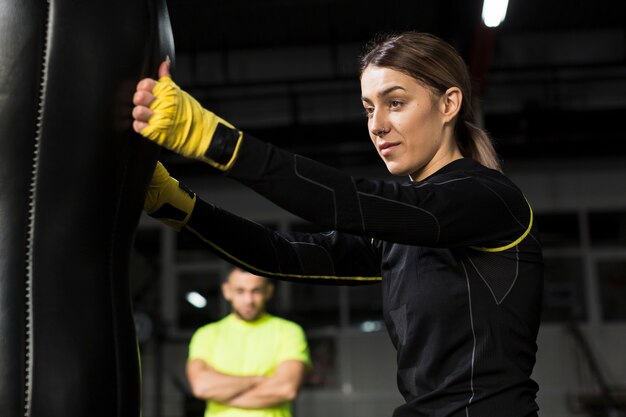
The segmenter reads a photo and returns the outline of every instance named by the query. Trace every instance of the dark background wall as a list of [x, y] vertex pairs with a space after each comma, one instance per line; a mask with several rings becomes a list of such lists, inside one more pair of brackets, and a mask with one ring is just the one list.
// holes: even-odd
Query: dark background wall
[[[484, 128], [491, 132], [508, 174], [521, 186], [536, 210], [544, 241], [546, 261], [546, 293], [535, 376], [541, 387], [538, 400], [544, 416], [604, 415], [593, 408], [601, 400], [600, 385], [581, 346], [568, 329], [571, 321], [581, 328], [607, 384], [618, 394], [626, 384], [626, 132], [626, 1], [511, 0], [505, 22], [493, 31], [483, 29], [480, 20], [482, 1], [233, 0], [229, 1], [180, 0], [168, 2], [176, 45], [175, 80], [207, 106], [237, 126], [265, 140], [362, 176], [390, 178], [369, 142], [362, 112], [356, 60], [366, 42], [379, 32], [409, 30], [430, 31], [456, 46], [468, 63], [481, 104]], [[135, 307], [143, 327], [144, 417], [196, 415], [202, 406], [189, 398], [183, 373], [187, 342], [194, 328], [227, 312], [217, 290], [225, 265], [197, 247], [188, 236], [175, 234], [144, 218], [137, 237], [133, 273]], [[381, 326], [378, 287], [345, 290], [282, 285], [272, 306], [273, 311], [303, 323], [312, 344], [318, 367], [297, 402], [298, 417], [363, 417], [389, 415], [400, 400], [394, 381], [394, 353]], [[296, 228], [307, 231], [310, 226], [202, 166], [165, 152], [161, 157], [170, 170], [208, 200], [277, 229]], [[206, 307], [197, 309], [184, 300], [188, 291], [198, 291], [209, 299]]]

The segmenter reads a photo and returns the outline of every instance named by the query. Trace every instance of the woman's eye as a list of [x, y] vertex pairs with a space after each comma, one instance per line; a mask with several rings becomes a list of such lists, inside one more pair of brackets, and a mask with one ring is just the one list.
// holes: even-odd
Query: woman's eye
[[398, 108], [400, 107], [402, 103], [401, 102], [397, 100], [394, 100], [390, 102], [390, 107], [393, 108]]
[[373, 113], [374, 112], [374, 108], [372, 107], [367, 107], [365, 108], [364, 109], [364, 113], [366, 117], [370, 117]]

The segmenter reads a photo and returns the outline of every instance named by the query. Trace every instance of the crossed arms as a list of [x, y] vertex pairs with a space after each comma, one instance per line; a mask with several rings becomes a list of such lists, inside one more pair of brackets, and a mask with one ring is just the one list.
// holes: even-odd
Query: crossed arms
[[268, 408], [285, 402], [294, 400], [302, 381], [306, 368], [303, 362], [296, 360], [287, 360], [278, 365], [274, 374], [268, 377], [262, 376], [234, 376], [218, 372], [201, 359], [192, 359], [187, 364], [186, 371], [193, 393], [197, 398], [215, 402], [234, 407], [250, 409]]

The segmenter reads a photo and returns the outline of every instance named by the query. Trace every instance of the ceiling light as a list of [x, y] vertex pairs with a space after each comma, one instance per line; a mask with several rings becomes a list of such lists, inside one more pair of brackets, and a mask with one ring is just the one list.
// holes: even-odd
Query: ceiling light
[[508, 0], [484, 0], [482, 14], [482, 19], [484, 23], [487, 27], [496, 27], [500, 25], [504, 20], [506, 15], [508, 4]]
[[204, 296], [199, 293], [195, 291], [191, 291], [186, 294], [186, 300], [193, 306], [199, 309], [204, 308], [207, 304], [207, 300]]

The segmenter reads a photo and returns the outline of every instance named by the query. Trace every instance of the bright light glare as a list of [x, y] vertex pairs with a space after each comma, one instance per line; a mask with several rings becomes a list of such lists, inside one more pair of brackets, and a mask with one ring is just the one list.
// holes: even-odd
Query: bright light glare
[[381, 322], [379, 321], [365, 321], [360, 324], [360, 330], [363, 332], [373, 332], [382, 330], [383, 326]]
[[207, 301], [206, 298], [197, 292], [195, 291], [191, 291], [193, 292], [188, 292], [186, 295], [186, 300], [193, 306], [199, 309], [203, 308], [207, 305]]
[[484, 0], [482, 13], [482, 17], [484, 24], [488, 27], [496, 27], [500, 25], [504, 20], [506, 15], [508, 4], [508, 0]]

